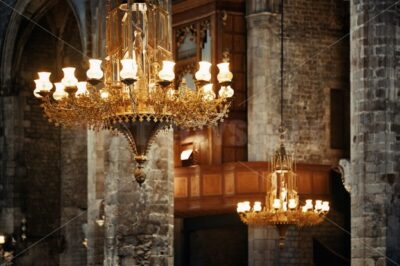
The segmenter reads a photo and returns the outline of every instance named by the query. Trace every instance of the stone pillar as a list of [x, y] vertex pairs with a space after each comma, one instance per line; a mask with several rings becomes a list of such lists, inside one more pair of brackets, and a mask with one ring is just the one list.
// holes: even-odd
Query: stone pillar
[[395, 0], [351, 0], [351, 154], [352, 190], [351, 195], [352, 265], [399, 265], [400, 259], [400, 183], [399, 177], [400, 167], [400, 115], [399, 72], [400, 44], [399, 11]]
[[82, 265], [87, 264], [86, 255], [86, 250], [83, 243], [85, 237], [87, 201], [87, 139], [85, 130], [61, 129], [61, 174], [61, 225], [66, 224], [62, 231], [66, 243], [65, 248], [60, 255], [60, 265], [65, 266]]
[[110, 139], [108, 154], [106, 160], [105, 203], [106, 221], [105, 228], [106, 232], [105, 245], [105, 260], [104, 265], [119, 265], [123, 266], [146, 265], [173, 265], [173, 156], [172, 151], [173, 141], [171, 132], [165, 133], [161, 132], [153, 144], [148, 155], [149, 161], [147, 165], [147, 179], [141, 187], [134, 180], [133, 173], [134, 165], [127, 141], [121, 136], [116, 136]]
[[273, 145], [269, 145], [276, 136], [276, 130], [280, 123], [279, 112], [279, 103], [280, 95], [276, 92], [279, 85], [279, 54], [280, 50], [279, 43], [279, 14], [265, 11], [267, 6], [260, 7], [258, 1], [250, 1], [254, 2], [253, 9], [249, 6], [250, 12], [254, 11], [255, 13], [250, 13], [247, 18], [247, 36], [248, 88], [248, 161], [267, 161], [276, 147]]

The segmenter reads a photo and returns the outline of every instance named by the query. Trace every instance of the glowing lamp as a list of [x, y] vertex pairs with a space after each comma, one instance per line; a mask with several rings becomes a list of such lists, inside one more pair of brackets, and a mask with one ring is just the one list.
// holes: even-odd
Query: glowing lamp
[[60, 81], [63, 83], [64, 87], [76, 87], [78, 82], [77, 78], [75, 76], [75, 68], [73, 67], [65, 67], [67, 68], [63, 68], [62, 70], [64, 74], [64, 76], [62, 80]]
[[174, 70], [175, 62], [171, 61], [163, 61], [163, 66], [161, 70], [158, 75], [159, 75], [160, 80], [172, 82], [175, 78], [175, 75]]
[[217, 76], [218, 82], [220, 83], [224, 83], [231, 82], [233, 77], [233, 75], [231, 71], [229, 69], [229, 64], [228, 62], [224, 62], [217, 65], [218, 69], [219, 69], [219, 73]]
[[101, 68], [102, 60], [96, 59], [90, 59], [89, 62], [90, 66], [86, 74], [89, 80], [91, 80], [95, 82], [101, 80], [104, 74]]
[[138, 69], [136, 61], [133, 59], [123, 59], [121, 60], [122, 68], [120, 72], [120, 76], [123, 82], [127, 85], [132, 85], [137, 79], [137, 71]]
[[261, 202], [257, 201], [258, 202], [254, 202], [253, 210], [256, 212], [258, 212], [262, 210]]
[[211, 74], [210, 70], [211, 66], [211, 63], [206, 61], [202, 61], [200, 62], [199, 63], [199, 69], [195, 74], [195, 76], [196, 80], [201, 81], [205, 81], [207, 82], [211, 80]]
[[58, 101], [68, 96], [69, 95], [65, 92], [65, 88], [64, 83], [60, 82], [61, 83], [55, 83], [55, 88], [56, 86], [55, 92], [53, 94], [53, 98], [57, 101]]
[[234, 91], [231, 86], [222, 86], [218, 93], [219, 97], [222, 98], [230, 98], [234, 95]]
[[279, 199], [274, 199], [273, 206], [274, 209], [276, 210], [280, 209], [281, 205], [281, 203]]
[[87, 89], [87, 82], [78, 82], [77, 86], [78, 88], [78, 89], [76, 93], [77, 98], [78, 97], [82, 96], [88, 92]]

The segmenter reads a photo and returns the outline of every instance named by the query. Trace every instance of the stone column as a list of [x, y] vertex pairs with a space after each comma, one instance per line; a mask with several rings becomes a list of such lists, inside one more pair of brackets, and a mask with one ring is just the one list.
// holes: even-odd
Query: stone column
[[173, 156], [172, 151], [173, 141], [171, 132], [166, 133], [160, 132], [148, 155], [149, 161], [147, 165], [147, 179], [141, 187], [134, 180], [133, 173], [134, 165], [127, 141], [121, 136], [116, 136], [110, 139], [108, 154], [106, 161], [105, 202], [106, 221], [105, 228], [106, 232], [105, 247], [105, 265], [119, 265], [123, 266], [146, 265], [173, 265]]
[[280, 45], [279, 38], [280, 34], [279, 27], [280, 19], [279, 14], [266, 11], [268, 6], [262, 6], [256, 1], [248, 1], [251, 2], [257, 2], [252, 5], [249, 3], [249, 13], [247, 19], [247, 39], [248, 97], [248, 161], [267, 161], [275, 148], [275, 145], [271, 145], [276, 138], [277, 128], [280, 122], [279, 109], [279, 93], [276, 93], [279, 86], [279, 59]]
[[399, 71], [400, 48], [399, 35], [400, 31], [398, 6], [395, 0], [351, 0], [351, 160], [352, 184], [351, 201], [352, 265], [396, 265], [400, 263], [400, 182], [399, 178], [400, 164], [400, 126]]

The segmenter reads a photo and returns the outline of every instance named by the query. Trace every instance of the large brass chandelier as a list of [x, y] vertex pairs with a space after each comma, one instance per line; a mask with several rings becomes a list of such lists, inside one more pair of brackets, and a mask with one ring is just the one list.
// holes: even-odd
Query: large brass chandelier
[[[75, 68], [67, 67], [62, 69], [64, 76], [62, 80], [53, 84], [50, 80], [50, 72], [39, 72], [34, 95], [41, 100], [44, 113], [50, 122], [65, 127], [87, 127], [94, 130], [109, 129], [122, 133], [128, 140], [136, 161], [135, 178], [141, 184], [145, 179], [144, 165], [147, 160], [147, 152], [153, 139], [160, 130], [170, 128], [173, 124], [186, 129], [193, 129], [216, 125], [227, 116], [233, 91], [230, 85], [233, 76], [229, 69], [229, 62], [226, 57], [217, 67], [219, 72], [216, 79], [212, 79], [211, 63], [203, 61], [199, 63], [199, 69], [195, 74], [196, 90], [189, 89], [184, 82], [176, 84], [171, 48], [171, 21], [169, 12], [170, 0], [115, 1], [109, 0], [106, 27], [107, 36], [106, 43], [107, 56], [105, 60], [89, 59], [90, 66], [86, 73], [87, 81], [79, 82], [75, 76]], [[218, 89], [218, 95], [214, 92]], [[218, 81], [213, 84], [212, 80]]]
[[293, 154], [288, 154], [285, 147], [285, 136], [286, 130], [283, 125], [283, 101], [284, 79], [284, 48], [283, 44], [284, 24], [284, 9], [283, 0], [281, 2], [281, 74], [281, 100], [280, 105], [281, 121], [281, 125], [279, 129], [280, 141], [279, 146], [272, 157], [270, 167], [271, 173], [267, 176], [266, 185], [266, 194], [264, 207], [260, 201], [256, 201], [252, 207], [250, 201], [239, 202], [237, 205], [237, 211], [242, 221], [247, 224], [252, 225], [275, 225], [278, 230], [280, 238], [279, 246], [283, 247], [286, 233], [290, 225], [303, 226], [308, 226], [315, 225], [323, 221], [330, 208], [328, 201], [307, 199], [304, 204], [301, 204], [298, 193], [297, 184], [297, 177], [295, 171], [295, 162]]

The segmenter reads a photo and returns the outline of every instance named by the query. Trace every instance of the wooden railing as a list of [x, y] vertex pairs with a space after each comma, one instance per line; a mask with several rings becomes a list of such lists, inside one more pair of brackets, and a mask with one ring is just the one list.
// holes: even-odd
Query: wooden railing
[[[265, 193], [265, 178], [268, 174], [268, 162], [236, 162], [215, 166], [196, 166], [175, 168], [174, 188], [175, 204], [175, 215], [180, 216], [191, 216], [218, 213], [234, 212], [236, 207], [237, 202], [247, 199], [253, 201], [257, 200], [264, 201]], [[330, 182], [330, 166], [320, 165], [298, 164], [296, 171], [298, 178], [298, 189], [301, 199], [310, 198], [331, 199]]]

